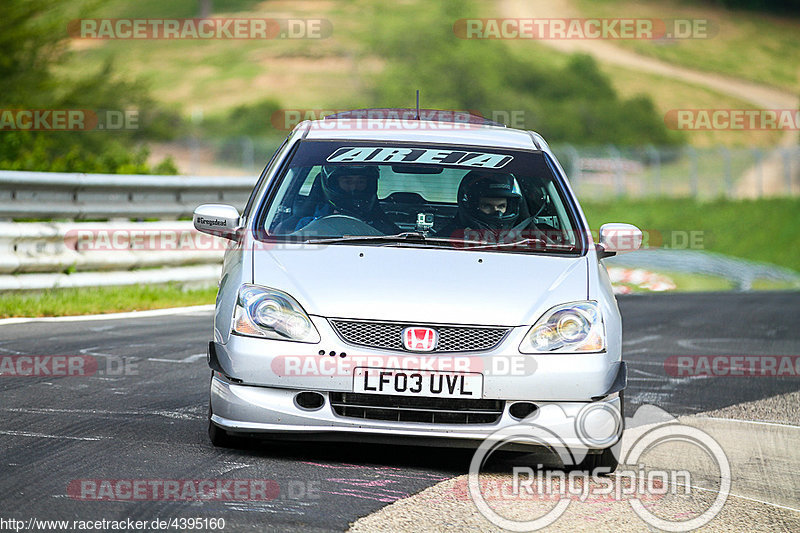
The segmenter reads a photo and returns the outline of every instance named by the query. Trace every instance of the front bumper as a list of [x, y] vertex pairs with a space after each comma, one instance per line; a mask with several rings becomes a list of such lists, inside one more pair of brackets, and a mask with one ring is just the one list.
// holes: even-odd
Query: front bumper
[[483, 398], [520, 401], [577, 402], [600, 399], [625, 387], [618, 382], [623, 367], [620, 343], [609, 337], [606, 352], [569, 354], [521, 354], [518, 348], [529, 327], [514, 327], [495, 349], [480, 352], [424, 353], [401, 352], [356, 346], [344, 342], [333, 329], [327, 319], [311, 315], [311, 318], [321, 337], [321, 342], [314, 344], [229, 335], [226, 343], [214, 342], [209, 346], [209, 363], [211, 368], [240, 383], [265, 387], [307, 390], [353, 392], [353, 372], [356, 367], [424, 369], [424, 361], [436, 361], [436, 367], [429, 370], [477, 372], [483, 375]]
[[[512, 401], [507, 401], [500, 418], [492, 424], [442, 424], [386, 421], [350, 417], [337, 415], [332, 408], [328, 392], [318, 391], [325, 399], [323, 406], [313, 411], [300, 408], [295, 401], [295, 396], [306, 389], [281, 388], [235, 384], [215, 372], [211, 382], [212, 422], [227, 431], [236, 434], [268, 434], [279, 437], [325, 440], [366, 440], [396, 443], [409, 440], [416, 444], [474, 447], [498, 430], [519, 425], [521, 421], [511, 416], [508, 409]], [[534, 402], [539, 408], [535, 415], [524, 420], [551, 431], [568, 449], [595, 450], [610, 447], [618, 441], [622, 431], [621, 418], [606, 416], [610, 412], [621, 413], [619, 394], [613, 393], [597, 401]]]

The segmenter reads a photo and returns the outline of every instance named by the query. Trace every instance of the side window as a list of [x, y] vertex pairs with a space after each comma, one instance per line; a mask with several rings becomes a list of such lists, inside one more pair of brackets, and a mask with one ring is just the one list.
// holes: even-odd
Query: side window
[[292, 231], [299, 218], [308, 215], [309, 211], [313, 212], [313, 206], [308, 194], [301, 194], [301, 189], [306, 188], [310, 190], [316, 175], [310, 167], [296, 167], [288, 169], [283, 178], [276, 194], [276, 200], [272, 202], [266, 215], [266, 221], [272, 221], [266, 228], [269, 233], [276, 233]]

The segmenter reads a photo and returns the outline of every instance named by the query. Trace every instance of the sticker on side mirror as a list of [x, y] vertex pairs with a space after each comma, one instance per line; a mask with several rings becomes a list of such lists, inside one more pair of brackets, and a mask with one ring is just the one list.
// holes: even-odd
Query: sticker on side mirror
[[204, 204], [195, 209], [193, 216], [193, 226], [199, 231], [213, 235], [231, 239], [235, 238], [236, 232], [240, 219], [238, 211], [233, 206], [218, 204]]
[[221, 227], [226, 228], [228, 227], [227, 220], [223, 219], [209, 219], [201, 216], [197, 216], [195, 220], [197, 224], [199, 224], [211, 227]]

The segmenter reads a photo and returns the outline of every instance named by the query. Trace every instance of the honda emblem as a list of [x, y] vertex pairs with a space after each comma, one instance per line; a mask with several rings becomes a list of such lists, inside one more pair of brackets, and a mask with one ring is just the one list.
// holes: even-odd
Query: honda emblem
[[434, 351], [438, 343], [439, 333], [435, 330], [430, 328], [420, 327], [410, 327], [402, 330], [403, 345], [409, 351], [426, 352]]

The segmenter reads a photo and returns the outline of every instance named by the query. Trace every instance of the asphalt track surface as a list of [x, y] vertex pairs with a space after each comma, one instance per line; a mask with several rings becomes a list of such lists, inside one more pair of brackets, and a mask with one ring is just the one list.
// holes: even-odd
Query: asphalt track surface
[[[214, 449], [206, 436], [207, 390], [210, 372], [205, 364], [205, 347], [211, 331], [211, 312], [205, 311], [161, 316], [89, 321], [12, 323], [0, 325], [0, 355], [90, 355], [100, 363], [97, 374], [86, 377], [0, 377], [0, 519], [85, 520], [169, 520], [182, 517], [225, 518], [225, 531], [344, 531], [357, 519], [444, 480], [466, 472], [471, 455], [468, 451], [387, 445], [255, 442], [241, 449]], [[688, 415], [800, 390], [799, 377], [738, 378], [706, 380], [676, 379], [665, 370], [666, 358], [677, 355], [800, 355], [800, 294], [796, 293], [728, 293], [639, 295], [618, 297], [624, 321], [624, 349], [630, 369], [625, 411], [630, 412], [646, 402], [661, 407], [674, 416]], [[198, 480], [203, 479], [267, 480], [280, 490], [273, 500], [261, 501], [87, 501], [70, 489], [78, 479]]]

